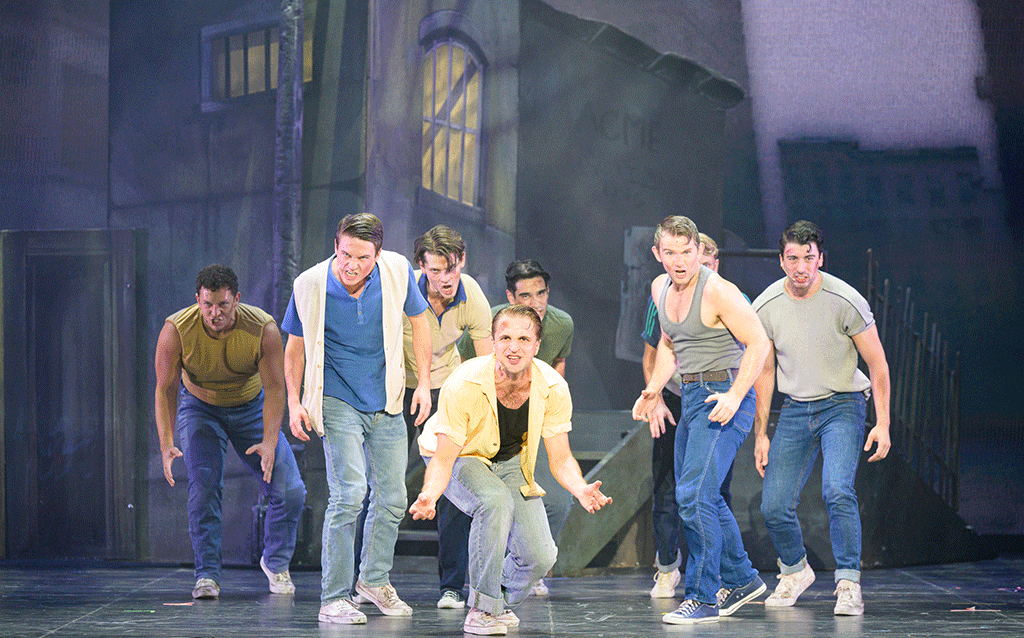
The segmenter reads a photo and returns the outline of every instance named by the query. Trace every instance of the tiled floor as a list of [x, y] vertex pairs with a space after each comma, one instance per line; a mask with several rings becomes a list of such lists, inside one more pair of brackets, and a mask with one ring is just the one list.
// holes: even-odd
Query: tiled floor
[[[191, 569], [166, 567], [62, 566], [0, 563], [0, 636], [77, 636], [258, 637], [269, 636], [461, 636], [463, 610], [436, 610], [436, 565], [431, 558], [398, 556], [392, 578], [401, 596], [415, 608], [413, 617], [401, 619], [384, 617], [365, 604], [369, 622], [361, 627], [318, 624], [320, 572], [294, 572], [298, 593], [294, 596], [269, 595], [264, 576], [258, 569], [225, 571], [220, 600], [192, 602], [190, 595], [193, 579]], [[622, 637], [686, 634], [753, 637], [856, 636], [972, 636], [988, 638], [1024, 636], [1024, 557], [972, 563], [865, 571], [863, 579], [867, 613], [862, 618], [834, 617], [831, 574], [822, 574], [794, 608], [767, 611], [759, 601], [718, 622], [695, 627], [662, 624], [660, 617], [681, 601], [650, 599], [651, 574], [644, 571], [549, 579], [550, 596], [529, 599], [517, 610], [523, 625], [508, 635]], [[762, 574], [771, 589], [775, 584], [774, 574]]]

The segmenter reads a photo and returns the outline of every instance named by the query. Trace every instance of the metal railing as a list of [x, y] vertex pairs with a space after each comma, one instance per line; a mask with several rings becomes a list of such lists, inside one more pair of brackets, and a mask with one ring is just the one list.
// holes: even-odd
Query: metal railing
[[893, 448], [903, 456], [906, 462], [955, 512], [958, 508], [961, 359], [959, 351], [953, 351], [927, 312], [918, 318], [910, 288], [891, 287], [889, 279], [880, 280], [879, 268], [869, 248], [867, 252], [867, 297], [872, 309], [889, 366], [891, 383], [891, 419], [890, 432]]

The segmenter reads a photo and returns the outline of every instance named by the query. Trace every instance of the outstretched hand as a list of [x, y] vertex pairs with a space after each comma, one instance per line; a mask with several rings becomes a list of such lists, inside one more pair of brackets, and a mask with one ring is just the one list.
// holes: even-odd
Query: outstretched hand
[[410, 506], [409, 511], [414, 520], [430, 520], [434, 518], [436, 514], [436, 500], [430, 499], [427, 495], [420, 493], [416, 500]]
[[597, 481], [587, 485], [575, 496], [582, 506], [590, 513], [594, 513], [602, 508], [603, 506], [612, 502], [612, 498], [605, 495], [600, 491], [601, 481]]

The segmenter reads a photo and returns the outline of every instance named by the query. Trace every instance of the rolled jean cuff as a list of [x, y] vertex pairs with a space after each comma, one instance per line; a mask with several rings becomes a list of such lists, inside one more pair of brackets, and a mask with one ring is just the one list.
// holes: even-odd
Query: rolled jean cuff
[[482, 593], [470, 586], [469, 591], [468, 603], [470, 607], [478, 609], [494, 616], [498, 616], [505, 612], [506, 606], [503, 598], [495, 598]]
[[860, 570], [854, 569], [837, 569], [834, 574], [834, 579], [837, 584], [841, 580], [848, 580], [856, 583], [860, 583]]
[[785, 575], [794, 574], [803, 570], [807, 565], [806, 553], [794, 566], [786, 566], [781, 560], [777, 560], [777, 563], [780, 569], [780, 574]]
[[669, 565], [663, 565], [660, 560], [660, 556], [656, 554], [656, 559], [655, 564], [659, 572], [664, 573], [668, 573], [677, 569], [681, 566], [681, 551], [676, 550], [675, 560]]

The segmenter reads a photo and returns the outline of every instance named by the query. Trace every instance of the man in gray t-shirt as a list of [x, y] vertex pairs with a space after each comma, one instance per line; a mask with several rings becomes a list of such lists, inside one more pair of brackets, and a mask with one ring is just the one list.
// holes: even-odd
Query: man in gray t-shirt
[[[862, 451], [878, 446], [868, 462], [884, 459], [889, 450], [889, 369], [868, 302], [855, 289], [839, 279], [821, 271], [822, 232], [811, 222], [799, 221], [787, 227], [780, 241], [780, 262], [786, 276], [771, 285], [752, 303], [773, 346], [755, 386], [756, 393], [755, 440], [755, 465], [764, 479], [762, 505], [766, 526], [779, 555], [780, 583], [765, 602], [766, 607], [791, 606], [816, 577], [808, 563], [795, 507], [820, 449], [823, 457], [822, 493], [827, 505], [832, 547], [837, 566], [835, 615], [863, 615], [860, 583], [861, 526], [854, 484], [864, 437], [867, 396], [873, 396], [877, 423], [870, 431]], [[776, 375], [776, 360], [779, 391], [786, 395], [774, 438], [768, 441], [767, 424]], [[858, 369], [858, 354], [866, 361], [870, 377]]]

